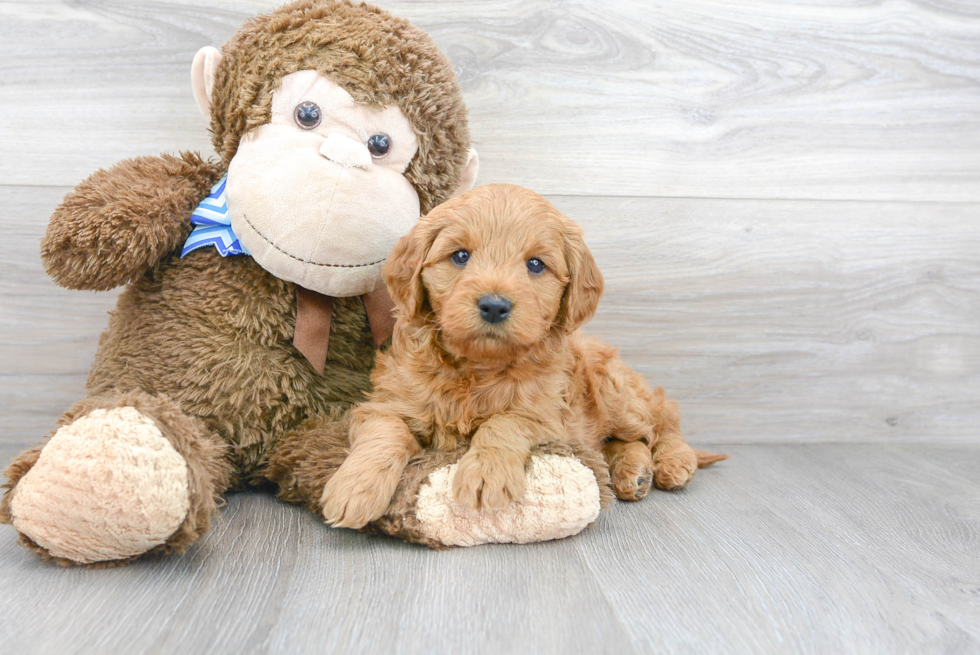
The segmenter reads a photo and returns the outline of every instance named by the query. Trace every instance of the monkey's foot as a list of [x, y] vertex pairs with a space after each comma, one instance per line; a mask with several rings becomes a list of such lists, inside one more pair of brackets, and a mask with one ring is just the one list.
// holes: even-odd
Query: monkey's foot
[[10, 504], [11, 521], [17, 530], [54, 557], [85, 564], [131, 558], [162, 544], [182, 525], [190, 507], [187, 463], [152, 420], [133, 407], [117, 407], [112, 409], [97, 409], [58, 430], [44, 446], [36, 463], [16, 484]]
[[531, 455], [526, 471], [525, 489], [523, 495], [502, 510], [473, 510], [457, 504], [453, 492], [453, 479], [457, 472], [458, 463], [433, 471], [419, 490], [415, 509], [422, 538], [445, 546], [470, 546], [487, 543], [525, 543], [564, 538], [578, 533], [596, 519], [601, 507], [600, 487], [592, 470], [575, 458], [553, 454]]

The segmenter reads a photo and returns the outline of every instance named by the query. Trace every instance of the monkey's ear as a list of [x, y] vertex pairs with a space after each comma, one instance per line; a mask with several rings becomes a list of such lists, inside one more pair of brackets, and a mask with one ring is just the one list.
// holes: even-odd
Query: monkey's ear
[[388, 291], [400, 314], [407, 318], [418, 314], [421, 310], [424, 297], [424, 291], [421, 276], [423, 265], [428, 252], [442, 227], [442, 222], [436, 224], [426, 216], [411, 231], [400, 239], [389, 256], [382, 272]]
[[591, 253], [584, 242], [581, 228], [565, 218], [565, 237], [566, 259], [569, 271], [569, 276], [558, 317], [558, 321], [569, 334], [594, 318], [603, 289], [604, 283], [602, 275]]
[[205, 46], [196, 53], [191, 67], [191, 80], [194, 97], [200, 111], [206, 120], [210, 123], [211, 117], [211, 96], [213, 88], [215, 73], [222, 59], [222, 53], [212, 46]]
[[468, 160], [461, 177], [461, 182], [451, 197], [455, 197], [464, 194], [475, 186], [477, 176], [479, 169], [479, 159], [477, 151], [473, 148], [470, 148], [468, 154]]

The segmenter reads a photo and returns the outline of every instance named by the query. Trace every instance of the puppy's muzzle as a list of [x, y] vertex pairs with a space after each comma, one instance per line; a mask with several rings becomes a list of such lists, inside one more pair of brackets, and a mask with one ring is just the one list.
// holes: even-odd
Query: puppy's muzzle
[[479, 298], [477, 305], [482, 319], [486, 322], [492, 324], [499, 323], [507, 319], [511, 312], [512, 308], [512, 302], [498, 294], [487, 294]]

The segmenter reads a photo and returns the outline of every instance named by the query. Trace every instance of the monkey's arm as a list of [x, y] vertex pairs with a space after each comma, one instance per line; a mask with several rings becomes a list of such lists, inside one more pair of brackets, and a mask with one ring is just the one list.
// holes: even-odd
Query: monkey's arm
[[184, 152], [179, 156], [140, 157], [120, 162], [107, 170], [98, 170], [68, 194], [53, 214], [41, 244], [41, 258], [47, 272], [60, 286], [75, 289], [107, 290], [134, 280], [183, 243], [190, 231], [189, 216], [223, 172], [218, 165], [205, 161], [198, 154]]

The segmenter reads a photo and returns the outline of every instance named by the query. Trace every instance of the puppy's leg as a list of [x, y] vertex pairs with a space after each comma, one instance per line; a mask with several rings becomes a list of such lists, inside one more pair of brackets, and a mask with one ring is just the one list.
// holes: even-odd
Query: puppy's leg
[[655, 408], [654, 433], [655, 438], [652, 451], [654, 464], [654, 483], [657, 488], [665, 490], [679, 489], [689, 483], [698, 467], [698, 461], [695, 452], [685, 441], [680, 430], [680, 417], [679, 408], [676, 402], [664, 399], [662, 388], [658, 387], [654, 393], [661, 399], [659, 405]]
[[393, 496], [408, 460], [420, 450], [419, 445], [403, 420], [397, 417], [366, 412], [364, 417], [351, 426], [351, 453], [325, 486], [321, 500], [323, 514], [327, 521], [336, 527], [359, 528], [383, 516]]
[[644, 441], [627, 442], [613, 438], [603, 444], [603, 453], [609, 468], [614, 492], [619, 499], [633, 501], [642, 499], [649, 491], [653, 478], [654, 467], [651, 450], [648, 444]]
[[689, 482], [698, 468], [703, 468], [716, 462], [728, 459], [727, 455], [693, 449], [685, 440], [680, 429], [680, 413], [678, 404], [674, 401], [665, 399], [662, 387], [657, 387], [650, 396], [639, 394], [648, 400], [651, 424], [653, 428], [653, 441], [652, 452], [654, 468], [654, 484], [658, 489], [671, 490], [683, 487]]
[[609, 347], [592, 341], [585, 360], [589, 378], [592, 382], [589, 391], [601, 433], [609, 436], [602, 448], [609, 470], [614, 493], [621, 500], [637, 501], [646, 496], [654, 480], [654, 463], [652, 446], [658, 438], [657, 430], [661, 422], [660, 417], [664, 400], [662, 390], [659, 394], [648, 386], [640, 375], [631, 370]]
[[[697, 457], [693, 449], [685, 442], [680, 429], [680, 411], [676, 402], [666, 399], [662, 388], [650, 389], [638, 374], [632, 373], [634, 386], [625, 389], [630, 398], [624, 405], [626, 410], [622, 425], [612, 433], [619, 439], [632, 442], [642, 442], [651, 453], [653, 473], [653, 484], [660, 489], [669, 490], [683, 487], [690, 481], [698, 467]], [[632, 469], [623, 465], [611, 471], [615, 489], [617, 482], [625, 486], [631, 481]]]
[[[677, 402], [665, 398], [661, 386], [652, 391], [639, 376], [634, 373], [638, 386], [632, 388], [631, 400], [623, 406], [635, 408], [631, 416], [626, 417], [625, 427], [613, 432], [614, 436], [634, 443], [631, 437], [650, 446], [654, 474], [653, 483], [658, 489], [669, 490], [681, 488], [690, 482], [696, 470], [726, 459], [727, 455], [693, 449], [685, 440], [680, 429], [680, 412]], [[623, 488], [628, 488], [632, 477], [633, 469], [625, 465], [631, 460], [623, 458], [618, 466], [614, 467], [610, 454], [615, 452], [613, 440], [607, 446], [606, 453], [615, 490], [618, 482]], [[637, 420], [646, 425], [647, 433], [637, 429]], [[633, 461], [642, 459], [637, 451]], [[627, 499], [617, 491], [619, 498]]]
[[659, 489], [674, 489], [687, 485], [698, 466], [697, 455], [684, 440], [680, 430], [680, 415], [677, 403], [666, 399], [662, 388], [652, 389], [640, 375], [632, 370], [607, 347], [593, 342], [586, 357], [587, 367], [591, 368], [592, 380], [600, 380], [591, 390], [594, 402], [602, 419], [604, 433], [612, 436], [602, 447], [609, 467], [614, 491], [621, 500], [638, 500], [645, 496], [652, 482]]
[[470, 448], [458, 463], [452, 486], [455, 499], [460, 505], [473, 509], [501, 510], [523, 496], [525, 485], [525, 466], [530, 454], [532, 442], [541, 430], [539, 426], [523, 418], [502, 414], [491, 418], [481, 426], [473, 436]]

